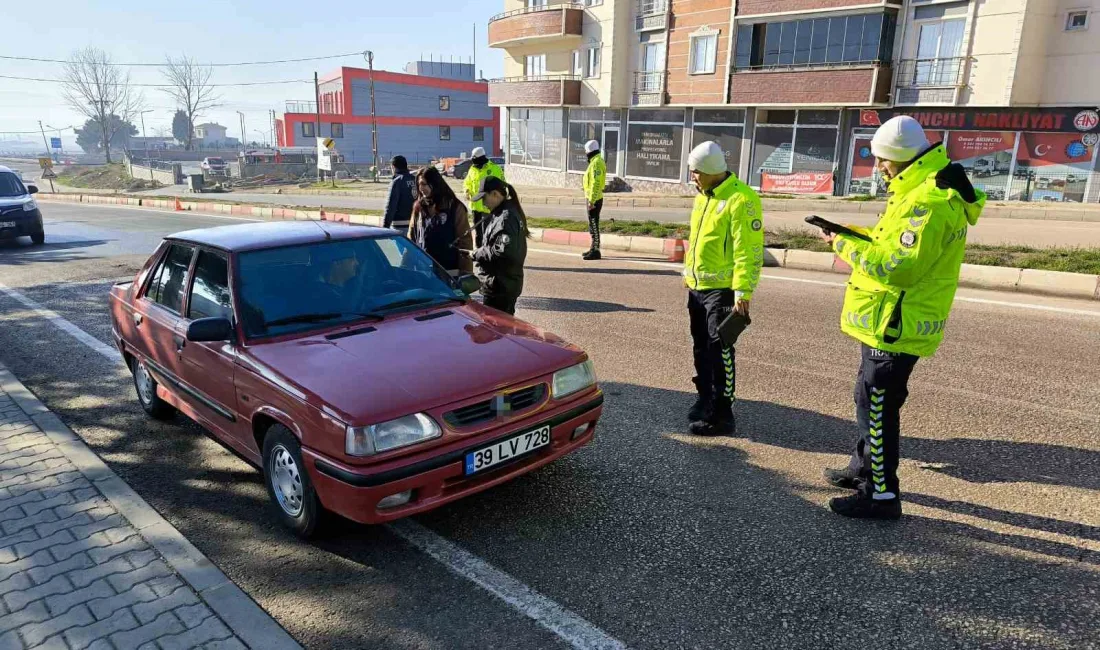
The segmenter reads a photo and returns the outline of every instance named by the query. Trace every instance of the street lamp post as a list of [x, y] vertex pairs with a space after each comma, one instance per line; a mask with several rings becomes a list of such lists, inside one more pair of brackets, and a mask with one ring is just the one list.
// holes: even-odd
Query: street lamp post
[[150, 171], [150, 180], [154, 181], [152, 164], [149, 159], [148, 150], [148, 145], [144, 121], [144, 114], [150, 112], [155, 112], [151, 109], [143, 111], [140, 111], [140, 116], [142, 128], [143, 146], [145, 154], [145, 162], [149, 165]]
[[243, 149], [246, 145], [247, 136], [246, 135], [245, 122], [244, 113], [238, 110], [237, 112], [240, 118], [241, 136], [241, 141], [240, 145]]

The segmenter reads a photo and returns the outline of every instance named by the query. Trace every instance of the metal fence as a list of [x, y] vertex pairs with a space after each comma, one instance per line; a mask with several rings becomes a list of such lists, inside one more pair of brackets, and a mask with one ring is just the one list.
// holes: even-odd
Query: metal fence
[[[1031, 167], [1017, 166], [1010, 174], [1008, 170], [996, 172], [976, 172], [968, 169], [968, 175], [974, 187], [983, 191], [990, 201], [1000, 201], [1088, 203], [1100, 203], [1100, 172], [1081, 171], [1066, 171], [1064, 167], [1057, 170], [1046, 170], [1042, 167]], [[885, 185], [876, 175], [875, 179], [852, 180], [849, 184], [848, 195], [869, 194], [883, 197], [886, 193]]]
[[967, 57], [954, 57], [952, 58], [905, 59], [899, 61], [896, 74], [898, 87], [955, 87], [963, 85]]

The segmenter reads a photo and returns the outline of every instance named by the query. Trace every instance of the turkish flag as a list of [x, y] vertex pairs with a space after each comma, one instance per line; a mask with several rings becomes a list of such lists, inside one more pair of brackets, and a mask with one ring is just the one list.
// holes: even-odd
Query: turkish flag
[[1093, 155], [1094, 147], [1083, 144], [1081, 134], [1067, 133], [1024, 133], [1017, 155], [1017, 160], [1021, 162], [1027, 162], [1031, 167], [1061, 164], [1086, 164], [1091, 162]]
[[873, 110], [860, 110], [860, 126], [881, 126], [881, 121], [877, 111]]

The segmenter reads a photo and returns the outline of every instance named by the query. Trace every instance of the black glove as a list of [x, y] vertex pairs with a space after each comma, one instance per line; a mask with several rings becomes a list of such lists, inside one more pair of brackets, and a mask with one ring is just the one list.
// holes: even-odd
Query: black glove
[[952, 163], [947, 166], [938, 172], [936, 177], [937, 185], [940, 189], [954, 189], [967, 203], [973, 203], [977, 200], [977, 196], [963, 166], [958, 163]]

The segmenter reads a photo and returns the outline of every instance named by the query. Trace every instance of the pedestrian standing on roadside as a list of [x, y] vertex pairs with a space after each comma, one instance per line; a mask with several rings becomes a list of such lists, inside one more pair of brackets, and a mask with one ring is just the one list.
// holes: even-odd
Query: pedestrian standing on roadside
[[831, 485], [856, 491], [855, 495], [833, 498], [829, 505], [835, 513], [854, 518], [897, 519], [902, 513], [898, 474], [900, 436], [900, 411], [908, 396], [907, 382], [919, 358], [933, 355], [940, 344], [959, 280], [968, 227], [976, 224], [987, 197], [972, 186], [962, 166], [950, 161], [942, 144], [931, 147], [920, 124], [909, 116], [898, 116], [887, 121], [875, 132], [870, 146], [880, 173], [887, 182], [890, 195], [885, 211], [874, 229], [848, 227], [870, 238], [869, 242], [851, 235], [823, 233], [822, 237], [852, 269], [843, 304], [840, 329], [862, 344], [861, 364], [854, 389], [859, 437], [847, 469], [827, 469], [824, 476]]
[[481, 291], [484, 304], [511, 315], [515, 313], [516, 303], [522, 292], [524, 277], [524, 265], [527, 252], [527, 239], [530, 235], [525, 215], [514, 188], [498, 177], [489, 175], [482, 179], [479, 191], [472, 196], [472, 200], [482, 202], [489, 211], [489, 218], [485, 228], [483, 244], [475, 250], [463, 252], [471, 257], [475, 263], [478, 276], [482, 283]]
[[474, 200], [474, 195], [480, 191], [481, 183], [485, 177], [490, 176], [505, 180], [504, 174], [500, 166], [488, 159], [484, 147], [475, 147], [472, 152], [472, 159], [464, 181], [464, 188], [466, 197], [470, 202], [470, 209], [473, 214], [475, 233], [475, 245], [480, 247], [484, 242], [484, 233], [489, 219], [488, 215], [489, 211], [482, 201]]
[[417, 196], [417, 187], [416, 180], [409, 170], [407, 162], [404, 156], [398, 155], [390, 159], [394, 174], [390, 187], [383, 219], [383, 226], [404, 233], [408, 230], [412, 212], [413, 204]]
[[707, 436], [732, 435], [736, 430], [733, 409], [735, 398], [735, 349], [720, 336], [719, 327], [732, 313], [748, 319], [750, 302], [762, 272], [764, 241], [761, 200], [757, 194], [728, 170], [725, 155], [717, 143], [708, 140], [694, 148], [688, 158], [689, 170], [698, 191], [691, 216], [690, 233], [683, 274], [689, 292], [688, 306], [698, 398], [689, 411], [690, 434]]
[[585, 196], [591, 244], [590, 250], [582, 255], [583, 260], [601, 260], [599, 219], [603, 203], [603, 195], [606, 179], [606, 164], [601, 153], [599, 143], [595, 140], [590, 140], [585, 145], [585, 149], [588, 160], [588, 164], [583, 179], [583, 188]]
[[407, 236], [454, 277], [472, 272], [473, 268], [469, 257], [460, 254], [458, 249], [469, 249], [473, 246], [469, 225], [467, 208], [457, 197], [436, 168], [430, 165], [419, 170], [417, 177], [418, 197], [413, 207], [411, 224]]

